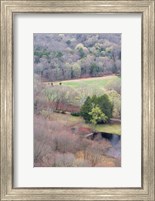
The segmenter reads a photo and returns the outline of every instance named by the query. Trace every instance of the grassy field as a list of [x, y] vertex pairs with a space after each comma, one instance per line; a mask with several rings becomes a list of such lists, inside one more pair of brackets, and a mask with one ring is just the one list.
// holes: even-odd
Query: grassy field
[[[49, 115], [49, 119], [53, 121], [53, 120], [55, 121], [59, 121], [57, 122], [62, 123], [67, 126], [72, 127], [76, 127], [76, 126], [80, 127], [89, 128], [91, 129], [91, 125], [90, 124], [86, 124], [83, 118], [81, 117], [77, 117], [67, 114], [51, 113], [53, 114]], [[102, 124], [96, 126], [96, 131], [100, 132], [104, 132], [116, 134], [120, 135], [121, 133], [121, 124], [115, 123], [113, 124], [104, 124], [100, 125]]]
[[[109, 75], [109, 76], [89, 78], [85, 78], [81, 79], [71, 80], [61, 81], [62, 84], [66, 86], [75, 87], [73, 88], [78, 88], [82, 86], [89, 86], [89, 88], [98, 88], [103, 90], [105, 86], [111, 83], [112, 82], [114, 82], [121, 79], [121, 78], [115, 75]], [[55, 84], [57, 84], [60, 82], [55, 82]]]
[[121, 135], [121, 124], [105, 124], [103, 125], [98, 125], [96, 126], [96, 130], [99, 132], [105, 132], [115, 134]]
[[[112, 123], [114, 124], [101, 124], [96, 126], [96, 131], [100, 132], [104, 132], [116, 134], [121, 135], [121, 124], [117, 123]], [[90, 124], [86, 124], [83, 118], [81, 117], [76, 117], [69, 115], [64, 115], [60, 116], [62, 115], [60, 114], [58, 119], [62, 118], [68, 122], [68, 124], [79, 124], [79, 123], [83, 125], [85, 127], [91, 127]]]

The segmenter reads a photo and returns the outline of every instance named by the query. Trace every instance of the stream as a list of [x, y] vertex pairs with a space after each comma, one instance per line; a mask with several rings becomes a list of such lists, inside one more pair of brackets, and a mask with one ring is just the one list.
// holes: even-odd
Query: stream
[[119, 159], [121, 159], [121, 135], [113, 134], [111, 133], [101, 132], [99, 133], [94, 133], [91, 138], [93, 140], [102, 140], [102, 139], [110, 141], [110, 144], [111, 142], [112, 147], [108, 148], [106, 152], [106, 155], [112, 157]]

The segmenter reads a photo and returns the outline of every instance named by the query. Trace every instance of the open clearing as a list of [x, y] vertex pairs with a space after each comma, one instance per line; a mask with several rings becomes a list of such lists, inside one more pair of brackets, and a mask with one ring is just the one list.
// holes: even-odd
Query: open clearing
[[[109, 76], [98, 77], [84, 78], [72, 80], [67, 80], [61, 81], [62, 85], [67, 86], [74, 88], [77, 90], [83, 87], [91, 90], [98, 90], [99, 88], [99, 91], [102, 95], [102, 90], [106, 90], [106, 86], [112, 83], [117, 82], [121, 82], [121, 78], [119, 76], [115, 75], [107, 75]], [[53, 113], [50, 117], [49, 119], [53, 121], [57, 121], [67, 125], [68, 126], [72, 127], [77, 126], [91, 129], [91, 125], [90, 124], [86, 124], [83, 118], [82, 117], [78, 117], [72, 116], [68, 114]], [[104, 132], [116, 134], [121, 135], [121, 124], [117, 123], [112, 123], [114, 124], [98, 124], [96, 127], [96, 131], [100, 132]], [[60, 83], [60, 81], [56, 81], [58, 82], [53, 82], [54, 86], [59, 85]]]
[[[88, 78], [84, 78], [72, 80], [69, 80], [61, 81], [62, 85], [78, 88], [81, 87], [85, 86], [83, 87], [95, 88], [99, 88], [103, 90], [106, 86], [107, 85], [113, 82], [117, 81], [121, 81], [121, 78], [115, 75], [109, 75], [109, 76]], [[56, 85], [60, 83], [61, 82], [54, 82], [54, 85]]]
[[105, 132], [115, 134], [121, 135], [121, 124], [116, 123], [114, 124], [110, 124], [98, 125], [96, 126], [96, 130], [99, 132]]

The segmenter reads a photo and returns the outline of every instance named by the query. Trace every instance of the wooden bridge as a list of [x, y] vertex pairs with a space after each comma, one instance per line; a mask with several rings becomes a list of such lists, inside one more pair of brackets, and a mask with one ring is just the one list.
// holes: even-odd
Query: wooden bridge
[[94, 135], [94, 133], [88, 133], [90, 134], [86, 134], [85, 137], [86, 138], [87, 138]]

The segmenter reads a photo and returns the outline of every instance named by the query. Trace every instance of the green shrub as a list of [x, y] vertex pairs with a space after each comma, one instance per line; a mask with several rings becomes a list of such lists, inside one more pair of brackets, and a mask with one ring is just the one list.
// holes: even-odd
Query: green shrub
[[90, 116], [89, 111], [90, 113], [93, 107], [92, 103], [92, 99], [88, 96], [86, 100], [81, 108], [80, 113], [82, 117], [87, 121], [85, 122], [90, 122], [91, 118], [91, 114]]
[[103, 114], [104, 113], [107, 117], [107, 121], [110, 121], [108, 120], [112, 117], [113, 105], [111, 101], [110, 101], [108, 96], [105, 94], [101, 96], [94, 96], [90, 97], [88, 96], [86, 100], [82, 106], [80, 112], [81, 116], [85, 119], [86, 122], [91, 122], [92, 117], [91, 114], [92, 109], [96, 107], [97, 105]]
[[72, 112], [71, 115], [74, 116], [80, 116], [80, 112]]

